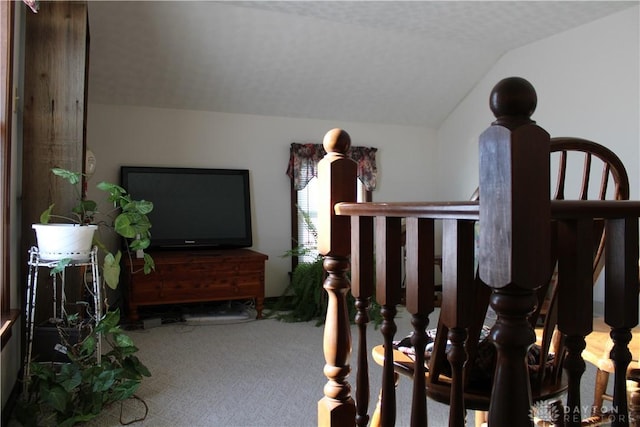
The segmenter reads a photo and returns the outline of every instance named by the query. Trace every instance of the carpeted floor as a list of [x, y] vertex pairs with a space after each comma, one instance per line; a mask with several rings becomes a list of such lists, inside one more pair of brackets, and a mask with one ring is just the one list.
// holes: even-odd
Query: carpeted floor
[[[327, 381], [323, 374], [324, 359], [322, 351], [323, 328], [313, 323], [286, 323], [271, 319], [249, 321], [174, 323], [148, 329], [129, 331], [130, 335], [140, 350], [138, 356], [150, 369], [152, 377], [144, 379], [137, 394], [149, 408], [146, 418], [130, 425], [158, 427], [300, 427], [317, 425], [317, 402], [323, 395], [323, 388]], [[130, 400], [121, 405], [115, 405], [86, 425], [93, 427], [111, 427], [132, 421], [144, 415], [146, 407], [140, 401]], [[397, 426], [408, 426], [411, 395], [411, 383], [403, 377], [397, 390], [398, 402]], [[448, 407], [429, 400], [430, 427], [439, 427], [448, 425]], [[592, 402], [594, 371], [589, 366], [583, 378], [583, 405]], [[401, 311], [398, 320], [398, 338], [411, 332], [409, 316]], [[369, 328], [369, 344], [382, 342], [379, 331]], [[379, 390], [378, 385], [374, 383], [372, 390], [371, 414]], [[373, 379], [381, 371], [377, 364], [369, 361]]]
[[[152, 372], [152, 377], [144, 379], [138, 394], [148, 404], [149, 412], [145, 420], [131, 424], [135, 426], [165, 426], [286, 427], [317, 426], [317, 402], [323, 395], [323, 388], [327, 381], [323, 374], [324, 358], [322, 351], [323, 327], [317, 327], [315, 322], [301, 323], [287, 323], [269, 319], [257, 321], [219, 324], [200, 322], [196, 325], [175, 323], [147, 330], [130, 331], [129, 334], [140, 349], [139, 357]], [[95, 427], [120, 426], [120, 406], [116, 405], [88, 425]], [[144, 414], [144, 407], [140, 402], [131, 401], [124, 404], [123, 421], [128, 422]], [[410, 402], [410, 381], [402, 381], [398, 391], [399, 400]], [[399, 409], [398, 425], [409, 425], [408, 415]], [[379, 332], [372, 329], [370, 334], [372, 342], [379, 342]], [[372, 411], [378, 391], [377, 385], [372, 387]], [[429, 406], [439, 406], [441, 415], [446, 406], [435, 403]], [[379, 369], [371, 360], [370, 365], [373, 372]], [[441, 425], [438, 420], [430, 425]]]

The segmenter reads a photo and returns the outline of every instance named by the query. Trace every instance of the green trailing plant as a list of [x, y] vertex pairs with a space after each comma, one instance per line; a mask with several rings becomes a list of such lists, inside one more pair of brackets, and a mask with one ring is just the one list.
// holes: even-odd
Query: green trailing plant
[[[70, 362], [61, 364], [32, 362], [30, 366], [31, 374], [27, 384], [26, 393], [18, 403], [16, 417], [25, 427], [38, 426], [71, 426], [94, 419], [107, 405], [133, 397], [143, 378], [151, 375], [148, 369], [135, 355], [138, 350], [131, 339], [119, 326], [120, 316], [119, 310], [113, 310], [106, 313], [89, 333], [74, 344], [69, 343], [64, 332], [59, 330]], [[100, 363], [96, 363], [97, 342], [100, 336], [110, 349], [107, 353], [102, 355]], [[69, 322], [77, 321], [76, 317], [69, 316]], [[84, 323], [77, 323], [85, 328], [91, 326]]]
[[[51, 173], [69, 182], [73, 187], [78, 201], [68, 216], [53, 213], [55, 204], [50, 205], [40, 216], [40, 223], [45, 224], [50, 223], [52, 219], [59, 219], [82, 225], [93, 224], [111, 229], [127, 242], [127, 250], [131, 252], [143, 251], [149, 247], [151, 235], [150, 230], [152, 225], [147, 215], [153, 210], [153, 203], [145, 200], [134, 200], [126, 189], [116, 184], [105, 182], [97, 183], [97, 188], [106, 193], [109, 204], [113, 206], [113, 210], [104, 214], [98, 211], [96, 201], [84, 198], [81, 190], [83, 174], [60, 168], [53, 168]], [[100, 241], [98, 237], [94, 237], [94, 242], [105, 254], [101, 267], [103, 276], [106, 283], [111, 289], [116, 289], [119, 283], [120, 271], [120, 263], [122, 254], [118, 249], [114, 254]], [[156, 268], [153, 259], [148, 253], [144, 253], [144, 273], [147, 274]], [[70, 263], [71, 259], [62, 259], [50, 274], [54, 274], [60, 272]]]
[[[316, 320], [318, 326], [323, 324], [326, 317], [328, 302], [328, 296], [323, 287], [324, 280], [326, 276], [323, 267], [323, 260], [319, 257], [314, 262], [299, 262], [292, 274], [291, 280], [289, 285], [273, 305], [268, 315], [282, 321], [293, 322], [298, 322]], [[372, 299], [369, 311], [370, 320], [376, 328], [381, 324], [382, 318], [380, 311], [380, 306]], [[355, 300], [351, 293], [347, 293], [347, 305], [350, 322], [354, 322], [356, 313]]]
[[325, 276], [321, 258], [311, 262], [302, 262], [298, 263], [292, 274], [290, 283], [273, 307], [273, 316], [282, 321], [295, 322], [309, 321], [315, 319], [321, 323], [324, 319], [324, 315], [326, 311], [327, 297], [322, 285]]
[[[317, 325], [322, 325], [326, 317], [328, 302], [328, 296], [323, 286], [326, 275], [323, 268], [323, 258], [317, 253], [316, 245], [300, 245], [286, 252], [283, 256], [312, 257], [312, 261], [299, 261], [292, 273], [290, 283], [281, 296], [276, 300], [267, 316], [276, 318], [282, 321], [297, 322], [317, 320]], [[370, 318], [376, 327], [380, 325], [382, 318], [379, 305], [372, 299], [369, 314]], [[317, 230], [308, 213], [297, 207], [298, 211], [316, 242], [317, 242]], [[347, 300], [349, 319], [354, 322], [356, 313], [355, 300], [351, 293], [347, 293]]]

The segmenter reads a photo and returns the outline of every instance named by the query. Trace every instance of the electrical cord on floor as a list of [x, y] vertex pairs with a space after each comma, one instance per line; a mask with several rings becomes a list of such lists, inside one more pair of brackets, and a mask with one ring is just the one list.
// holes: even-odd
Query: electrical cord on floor
[[143, 416], [139, 418], [136, 418], [127, 422], [123, 421], [123, 413], [124, 401], [120, 401], [120, 420], [119, 420], [121, 425], [129, 425], [134, 423], [137, 422], [145, 420], [148, 414], [149, 410], [149, 408], [145, 401], [140, 397], [136, 395], [132, 395], [129, 399], [134, 399], [139, 401], [140, 402], [144, 405], [145, 411]]

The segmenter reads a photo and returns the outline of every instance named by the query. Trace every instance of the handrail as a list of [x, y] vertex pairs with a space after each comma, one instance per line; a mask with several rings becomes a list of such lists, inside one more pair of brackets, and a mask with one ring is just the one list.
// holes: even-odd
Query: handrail
[[[640, 213], [640, 201], [620, 200], [552, 200], [550, 204], [551, 219], [561, 224], [560, 233], [564, 233], [561, 240], [572, 242], [583, 248], [565, 246], [559, 249], [561, 260], [569, 259], [569, 265], [562, 264], [563, 287], [560, 288], [559, 303], [562, 307], [579, 306], [585, 309], [579, 313], [574, 310], [564, 310], [559, 313], [558, 328], [569, 336], [569, 356], [566, 365], [571, 385], [567, 407], [580, 407], [579, 380], [584, 370], [584, 363], [580, 356], [584, 339], [592, 330], [591, 285], [584, 286], [575, 271], [582, 268], [585, 273], [584, 279], [590, 284], [591, 250], [581, 251], [592, 246], [576, 239], [590, 228], [593, 220], [607, 220], [607, 232], [612, 236], [608, 241], [605, 275], [609, 276], [606, 280], [606, 311], [605, 320], [612, 328], [612, 336], [616, 342], [616, 349], [612, 354], [612, 359], [617, 360], [616, 388], [618, 396], [614, 403], [623, 413], [617, 425], [625, 425], [626, 409], [626, 391], [624, 383], [626, 368], [630, 361], [627, 346], [628, 328], [637, 324], [637, 310], [631, 309], [625, 313], [619, 305], [621, 301], [637, 299], [638, 287], [634, 263], [638, 259], [637, 224]], [[335, 215], [363, 218], [369, 217], [384, 218], [419, 218], [424, 220], [479, 221], [479, 202], [403, 202], [383, 203], [369, 202], [361, 203], [343, 202], [335, 205]], [[578, 224], [582, 224], [582, 231], [578, 231]], [[627, 252], [635, 250], [637, 254]]]
[[373, 202], [354, 203], [350, 202], [342, 202], [335, 205], [335, 214], [345, 216], [375, 216], [398, 217], [408, 217], [442, 219], [464, 219], [477, 220], [479, 212], [479, 203], [476, 201], [467, 201], [465, 202], [410, 202], [406, 203], [400, 202], [385, 203]]
[[[461, 201], [459, 202], [344, 202], [335, 204], [335, 214], [342, 216], [362, 216], [373, 217], [377, 216], [392, 217], [409, 217], [439, 219], [458, 219], [479, 220], [479, 201]], [[640, 201], [628, 200], [551, 200], [551, 218], [556, 219], [586, 218], [599, 219], [608, 219], [621, 218], [629, 216], [635, 216], [640, 208]]]

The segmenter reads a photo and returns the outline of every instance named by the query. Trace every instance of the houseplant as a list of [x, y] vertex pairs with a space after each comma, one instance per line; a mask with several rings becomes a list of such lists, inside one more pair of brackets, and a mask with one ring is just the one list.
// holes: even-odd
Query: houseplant
[[[130, 339], [119, 326], [120, 314], [118, 309], [106, 313], [99, 321], [91, 333], [75, 344], [68, 343], [65, 333], [60, 333], [70, 362], [65, 364], [43, 363], [32, 363], [28, 387], [17, 406], [16, 417], [24, 426], [71, 426], [94, 419], [107, 405], [133, 397], [140, 384], [142, 377], [151, 375], [148, 369], [135, 355], [138, 350]], [[97, 339], [99, 334], [111, 349], [102, 355], [100, 363], [96, 363]], [[78, 318], [69, 315], [68, 322], [81, 324]], [[144, 419], [148, 410], [143, 401], [145, 408], [144, 416], [137, 420]]]
[[[55, 214], [53, 211], [55, 204], [50, 205], [40, 216], [40, 224], [50, 224], [52, 219], [59, 219], [81, 226], [107, 227], [111, 229], [118, 235], [125, 239], [129, 253], [139, 251], [143, 252], [145, 275], [154, 269], [153, 258], [143, 250], [150, 245], [150, 233], [151, 223], [147, 215], [153, 208], [153, 202], [142, 200], [134, 200], [126, 189], [116, 184], [105, 182], [97, 183], [97, 188], [107, 193], [107, 200], [114, 207], [111, 211], [104, 214], [98, 211], [98, 205], [96, 201], [83, 198], [81, 188], [83, 175], [79, 172], [75, 172], [59, 168], [53, 168], [51, 173], [68, 181], [74, 188], [77, 198], [77, 203], [68, 215]], [[94, 243], [105, 253], [101, 267], [105, 283], [114, 290], [119, 284], [121, 251], [111, 252], [99, 238], [93, 238]], [[62, 270], [74, 259], [67, 257], [60, 260], [56, 269], [52, 270], [52, 275]]]
[[[269, 316], [285, 322], [299, 322], [316, 320], [318, 325], [323, 324], [326, 317], [328, 302], [328, 297], [323, 287], [324, 280], [326, 276], [323, 267], [323, 260], [321, 256], [316, 256], [312, 261], [299, 261], [292, 273], [290, 283], [272, 307]], [[376, 328], [381, 324], [382, 318], [379, 304], [372, 299], [369, 311], [370, 320]], [[349, 319], [353, 322], [356, 314], [355, 299], [349, 292], [347, 298], [347, 303]], [[296, 256], [295, 249], [287, 252], [284, 256]]]
[[[308, 261], [299, 261], [292, 272], [290, 283], [272, 307], [269, 316], [285, 322], [298, 322], [316, 320], [318, 325], [323, 324], [326, 317], [328, 302], [328, 297], [323, 287], [324, 281], [326, 277], [323, 266], [323, 258], [318, 253], [316, 248], [317, 242], [317, 230], [308, 213], [297, 206], [299, 212], [315, 241], [315, 245], [300, 245], [286, 252], [283, 256], [295, 256], [299, 259], [304, 256]], [[369, 312], [369, 316], [375, 327], [379, 326], [382, 320], [380, 312], [380, 307], [375, 300], [372, 300]], [[347, 297], [347, 303], [349, 319], [353, 322], [356, 314], [355, 301], [354, 297], [348, 292]]]
[[[25, 381], [24, 393], [20, 402], [18, 415], [26, 425], [71, 425], [94, 418], [106, 404], [132, 397], [143, 376], [150, 376], [149, 371], [134, 355], [137, 350], [132, 341], [119, 327], [120, 315], [119, 310], [110, 311], [105, 299], [106, 313], [99, 317], [88, 312], [69, 314], [63, 309], [63, 318], [54, 320], [60, 339], [55, 349], [67, 355], [66, 363], [39, 363], [29, 360]], [[41, 224], [49, 224], [56, 219], [75, 224], [74, 230], [92, 227], [106, 228], [125, 239], [127, 252], [140, 251], [144, 254], [144, 271], [148, 274], [154, 267], [153, 259], [143, 251], [149, 246], [151, 224], [147, 215], [153, 208], [153, 203], [142, 200], [133, 200], [125, 189], [115, 184], [104, 182], [98, 183], [97, 188], [106, 192], [108, 201], [114, 208], [105, 214], [98, 211], [96, 202], [82, 197], [82, 173], [55, 168], [51, 172], [73, 185], [77, 198], [77, 203], [68, 215], [53, 214], [54, 205], [49, 206], [40, 216]], [[115, 289], [119, 282], [121, 251], [111, 252], [99, 238], [94, 238], [93, 243], [106, 253], [101, 264], [103, 284]], [[75, 260], [73, 256], [54, 260], [51, 270], [52, 275], [62, 271]], [[98, 344], [104, 340], [111, 350], [103, 355]]]

